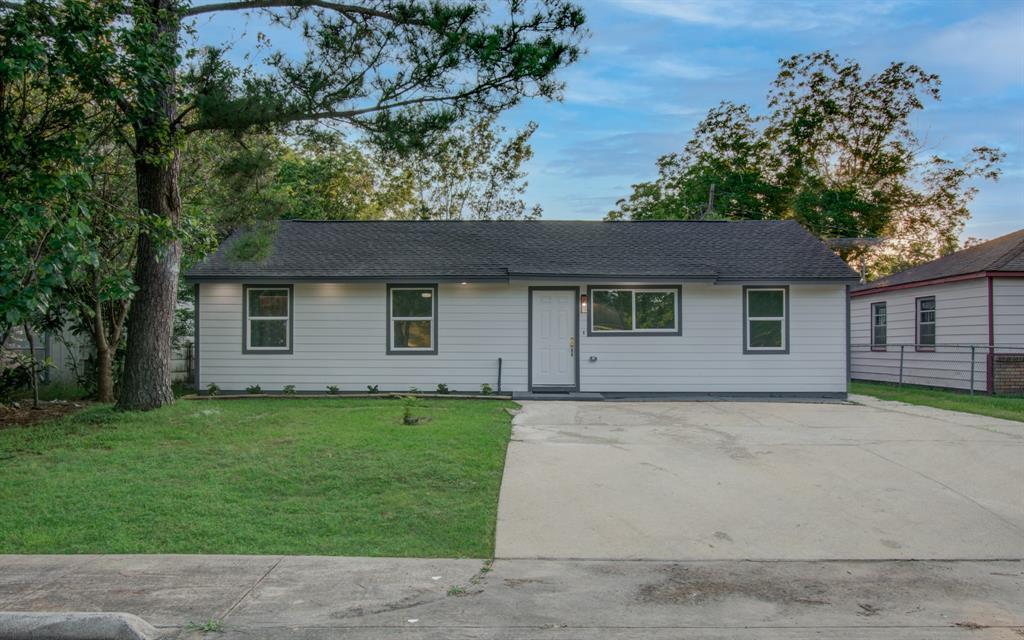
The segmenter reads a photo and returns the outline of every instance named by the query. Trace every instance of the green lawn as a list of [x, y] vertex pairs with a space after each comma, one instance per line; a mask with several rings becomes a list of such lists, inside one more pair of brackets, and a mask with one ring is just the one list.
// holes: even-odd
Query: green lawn
[[492, 556], [498, 494], [510, 430], [509, 402], [497, 400], [421, 400], [415, 413], [430, 419], [417, 427], [401, 425], [403, 402], [397, 399], [337, 399], [186, 401], [150, 413], [118, 413], [107, 407], [95, 407], [61, 421], [0, 431], [0, 553], [169, 553], [302, 554], [448, 557], [488, 557]]
[[850, 382], [850, 393], [867, 395], [886, 400], [894, 400], [908, 403], [1020, 421], [1024, 421], [1024, 396], [992, 396], [981, 393], [972, 396], [967, 393], [952, 391], [906, 386], [901, 388], [891, 384], [864, 382]]

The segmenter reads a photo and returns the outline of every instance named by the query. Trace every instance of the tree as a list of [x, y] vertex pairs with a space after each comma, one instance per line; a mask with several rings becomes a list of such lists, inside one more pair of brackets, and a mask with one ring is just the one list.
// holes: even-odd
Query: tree
[[[711, 110], [681, 154], [671, 154], [659, 159], [659, 178], [653, 182], [634, 185], [633, 194], [619, 202], [609, 219], [698, 218], [704, 215], [709, 187], [715, 185], [714, 213], [732, 219], [795, 219], [821, 238], [881, 236], [891, 239], [880, 253], [897, 259], [876, 258], [876, 270], [932, 259], [956, 248], [959, 234], [970, 215], [969, 204], [977, 191], [976, 179], [998, 179], [1002, 152], [979, 145], [960, 164], [937, 156], [927, 156], [912, 127], [912, 115], [924, 108], [924, 99], [940, 100], [940, 78], [908, 63], [894, 62], [877, 74], [865, 77], [859, 64], [850, 60], [841, 61], [827, 51], [780, 59], [780, 70], [768, 93], [768, 114], [753, 117], [748, 106], [725, 103]], [[850, 245], [840, 251], [845, 259], [857, 260], [867, 248]]]
[[[138, 207], [146, 219], [136, 245], [135, 293], [128, 319], [128, 345], [119, 405], [123, 409], [151, 409], [173, 401], [170, 385], [170, 351], [181, 250], [180, 148], [187, 135], [203, 131], [251, 131], [331, 119], [363, 133], [377, 145], [398, 150], [419, 148], [467, 114], [500, 112], [528, 96], [557, 97], [560, 87], [554, 72], [578, 58], [584, 20], [582, 10], [565, 0], [541, 0], [533, 11], [518, 0], [509, 0], [506, 23], [490, 17], [486, 3], [403, 0], [374, 0], [352, 5], [331, 0], [238, 0], [186, 6], [177, 0], [27, 0], [23, 3], [4, 0], [5, 11], [32, 14], [57, 26], [54, 37], [77, 87], [105, 112], [118, 116], [133, 158]], [[272, 51], [258, 65], [236, 67], [220, 49], [185, 46], [195, 27], [191, 18], [226, 11], [256, 11], [301, 34], [309, 50], [300, 60]], [[259, 44], [270, 48], [265, 34]]]
[[411, 162], [398, 161], [399, 170], [391, 172], [406, 176], [414, 183], [416, 216], [425, 219], [502, 219], [537, 218], [542, 214], [539, 205], [528, 209], [522, 198], [527, 186], [523, 164], [531, 159], [533, 155], [529, 140], [538, 126], [531, 121], [524, 129], [505, 139], [506, 129], [497, 125], [495, 115], [485, 115], [471, 120], [442, 137], [432, 148], [413, 157]]

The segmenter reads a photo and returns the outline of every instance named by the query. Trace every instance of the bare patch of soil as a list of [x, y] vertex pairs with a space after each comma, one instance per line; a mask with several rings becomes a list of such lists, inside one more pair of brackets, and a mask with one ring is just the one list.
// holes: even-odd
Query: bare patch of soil
[[38, 409], [33, 409], [31, 401], [22, 401], [9, 405], [0, 405], [0, 429], [23, 427], [57, 419], [75, 413], [84, 409], [94, 403], [83, 401], [76, 401], [72, 402], [56, 400], [52, 401], [40, 402]]

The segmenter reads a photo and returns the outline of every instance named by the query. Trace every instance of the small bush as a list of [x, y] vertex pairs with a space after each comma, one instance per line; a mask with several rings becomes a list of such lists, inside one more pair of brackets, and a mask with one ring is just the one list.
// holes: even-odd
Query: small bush
[[450, 391], [447, 385], [443, 383], [438, 383], [436, 392], [439, 394], [449, 394]]
[[419, 389], [416, 387], [414, 386], [409, 388], [409, 392], [412, 393], [419, 393]]
[[326, 387], [328, 393], [333, 395], [338, 394], [340, 390], [338, 386], [334, 385], [329, 385]]
[[377, 385], [367, 385], [367, 387], [368, 393], [375, 394], [379, 392], [379, 386]]
[[221, 390], [219, 386], [215, 383], [211, 383], [207, 385], [207, 392], [209, 396], [216, 396], [220, 394]]
[[415, 411], [419, 406], [415, 397], [407, 396], [403, 400], [403, 412], [402, 423], [406, 425], [416, 425], [422, 422], [425, 418], [415, 415]]
[[283, 387], [283, 393], [286, 395], [296, 395], [296, 390], [295, 385], [290, 384]]
[[493, 393], [493, 389], [491, 385], [487, 383], [481, 384], [481, 395], [490, 395]]
[[261, 394], [262, 392], [260, 385], [256, 384], [250, 386], [245, 389], [250, 394]]

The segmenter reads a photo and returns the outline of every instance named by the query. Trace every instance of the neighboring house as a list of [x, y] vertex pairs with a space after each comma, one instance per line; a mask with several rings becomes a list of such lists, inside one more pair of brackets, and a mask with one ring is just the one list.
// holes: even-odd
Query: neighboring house
[[964, 389], [985, 390], [1001, 393], [1024, 393], [1024, 229], [855, 288], [851, 295], [852, 329], [852, 376], [856, 379], [892, 381]]
[[240, 391], [257, 384], [266, 392], [292, 385], [299, 391], [322, 392], [331, 384], [345, 391], [362, 391], [374, 384], [382, 391], [433, 390], [442, 383], [454, 391], [478, 392], [483, 384], [514, 394], [572, 391], [611, 394], [700, 394], [845, 396], [847, 384], [847, 290], [858, 276], [796, 221], [698, 221], [614, 222], [554, 221], [392, 221], [336, 222], [288, 221], [279, 224], [270, 258], [259, 263], [231, 261], [228, 249], [237, 235], [185, 276], [196, 286], [199, 390], [215, 383], [223, 391]]

